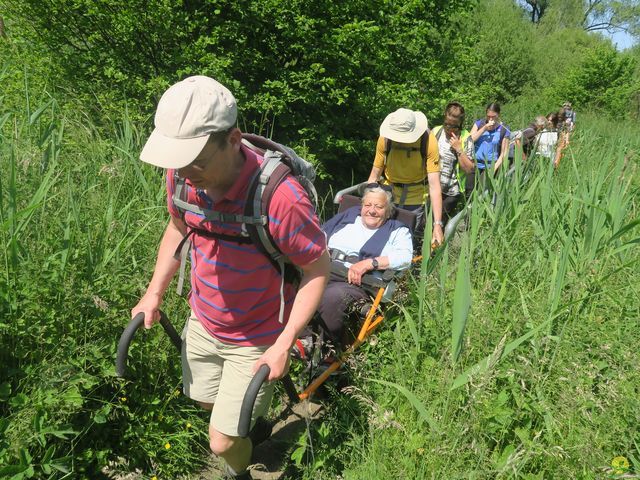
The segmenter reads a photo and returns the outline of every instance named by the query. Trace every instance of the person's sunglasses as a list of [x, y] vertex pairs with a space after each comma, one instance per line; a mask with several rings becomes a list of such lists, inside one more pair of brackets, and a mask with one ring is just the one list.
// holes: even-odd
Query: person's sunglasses
[[443, 127], [447, 130], [461, 130], [461, 125], [457, 124], [444, 124]]
[[392, 192], [393, 190], [392, 185], [380, 184], [382, 183], [375, 182], [371, 182], [373, 183], [368, 183], [365, 187], [365, 189], [381, 188], [383, 190], [388, 192]]

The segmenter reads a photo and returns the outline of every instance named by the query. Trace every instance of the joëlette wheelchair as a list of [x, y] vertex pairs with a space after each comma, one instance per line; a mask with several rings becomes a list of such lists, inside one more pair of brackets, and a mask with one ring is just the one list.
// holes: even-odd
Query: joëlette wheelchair
[[[299, 394], [289, 374], [280, 379], [291, 404], [309, 399], [328, 378], [342, 366], [346, 359], [356, 351], [382, 322], [384, 317], [381, 311], [381, 305], [390, 301], [396, 288], [396, 281], [401, 272], [386, 270], [381, 275], [365, 274], [361, 280], [363, 289], [373, 298], [362, 312], [364, 319], [358, 333], [350, 344], [341, 349], [330, 363], [322, 364], [322, 372], [317, 375], [311, 374], [309, 384]], [[271, 371], [267, 365], [262, 365], [254, 376], [244, 396], [238, 427], [238, 432], [241, 437], [248, 437], [254, 404], [261, 387]], [[116, 374], [123, 379], [126, 375], [128, 352], [135, 333], [144, 324], [144, 317], [141, 312], [128, 323], [119, 340], [116, 359]], [[361, 203], [361, 198], [351, 194], [356, 193], [362, 194], [367, 182], [343, 189], [335, 195], [334, 202], [339, 205], [338, 213]], [[182, 347], [182, 340], [164, 312], [160, 311], [160, 323], [179, 353]], [[401, 209], [395, 209], [392, 217], [407, 225], [413, 236], [417, 223], [417, 213]], [[332, 260], [332, 274], [347, 279], [348, 268], [340, 260]], [[314, 329], [321, 331], [325, 328], [317, 314], [312, 321]], [[317, 356], [314, 363], [314, 358], [308, 358], [307, 371], [312, 372], [318, 365]], [[322, 334], [317, 336], [321, 340], [327, 337]]]

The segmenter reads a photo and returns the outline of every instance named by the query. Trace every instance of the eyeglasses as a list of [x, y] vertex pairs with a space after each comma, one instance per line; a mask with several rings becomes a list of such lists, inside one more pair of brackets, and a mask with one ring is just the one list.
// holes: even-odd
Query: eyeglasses
[[445, 130], [461, 130], [462, 126], [458, 124], [448, 124], [444, 123], [443, 126]]
[[365, 187], [365, 189], [369, 189], [380, 188], [385, 191], [388, 192], [392, 192], [393, 190], [392, 185], [388, 185], [379, 183], [377, 182], [371, 182], [373, 183], [368, 183]]
[[221, 148], [216, 148], [216, 150], [209, 154], [208, 158], [202, 158], [194, 160], [193, 162], [187, 165], [184, 169], [192, 169], [198, 172], [202, 172], [207, 169], [211, 162], [214, 156]]

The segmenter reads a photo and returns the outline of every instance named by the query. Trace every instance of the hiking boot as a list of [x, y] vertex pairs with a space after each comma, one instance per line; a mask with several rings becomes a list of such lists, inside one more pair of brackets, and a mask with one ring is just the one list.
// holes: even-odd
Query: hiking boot
[[258, 417], [253, 427], [249, 433], [247, 437], [251, 440], [253, 447], [258, 445], [266, 440], [270, 437], [272, 433], [273, 425], [267, 420], [263, 417]]
[[226, 465], [224, 474], [223, 475], [222, 480], [254, 480], [249, 470], [245, 470], [244, 472], [238, 473], [233, 472], [230, 467]]

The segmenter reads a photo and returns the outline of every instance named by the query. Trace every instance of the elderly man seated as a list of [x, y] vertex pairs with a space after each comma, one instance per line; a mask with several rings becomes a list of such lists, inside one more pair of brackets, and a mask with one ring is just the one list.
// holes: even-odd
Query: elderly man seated
[[334, 260], [343, 262], [348, 268], [347, 278], [332, 274], [320, 304], [319, 313], [334, 340], [341, 343], [344, 333], [345, 319], [349, 312], [349, 307], [361, 301], [369, 300], [369, 296], [361, 286], [362, 275], [372, 272], [376, 275], [381, 275], [380, 271], [388, 269], [401, 270], [410, 267], [413, 253], [412, 239], [410, 231], [402, 222], [390, 218], [394, 209], [391, 190], [389, 186], [372, 183], [365, 188], [361, 206], [353, 207], [333, 217], [322, 227], [327, 236], [329, 249]]

